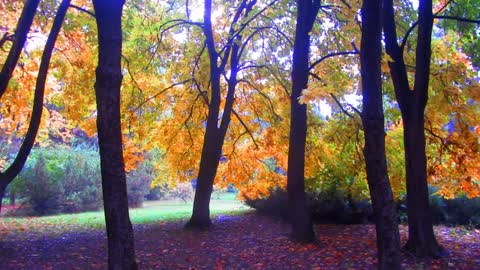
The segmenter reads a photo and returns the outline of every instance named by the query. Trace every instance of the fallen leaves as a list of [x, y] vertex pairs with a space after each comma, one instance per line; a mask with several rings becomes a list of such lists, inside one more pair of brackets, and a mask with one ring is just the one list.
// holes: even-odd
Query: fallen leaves
[[[373, 225], [333, 225], [325, 224], [316, 226], [318, 243], [304, 245], [293, 242], [288, 238], [289, 226], [279, 221], [255, 214], [247, 214], [217, 221], [212, 229], [206, 232], [183, 231], [183, 222], [175, 222], [145, 225], [135, 225], [136, 253], [140, 269], [308, 269], [376, 269], [375, 229]], [[7, 238], [0, 242], [0, 269], [106, 269], [106, 240], [103, 231], [80, 231], [60, 236], [51, 236], [32, 235], [28, 237], [19, 237], [29, 231], [10, 231]], [[450, 253], [449, 257], [437, 260], [422, 260], [403, 254], [402, 265], [404, 269], [480, 269], [480, 230], [468, 230], [461, 228], [451, 228], [440, 226], [435, 229], [439, 241]], [[407, 230], [406, 226], [400, 226], [402, 241], [405, 241]]]

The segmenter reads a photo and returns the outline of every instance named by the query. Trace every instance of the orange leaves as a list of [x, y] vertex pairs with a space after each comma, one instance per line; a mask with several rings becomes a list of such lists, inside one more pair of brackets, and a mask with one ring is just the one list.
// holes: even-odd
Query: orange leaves
[[125, 172], [129, 172], [136, 169], [139, 162], [143, 161], [144, 157], [143, 158], [143, 153], [140, 148], [136, 145], [135, 145], [133, 141], [128, 139], [124, 136], [123, 141], [123, 154], [125, 166]]

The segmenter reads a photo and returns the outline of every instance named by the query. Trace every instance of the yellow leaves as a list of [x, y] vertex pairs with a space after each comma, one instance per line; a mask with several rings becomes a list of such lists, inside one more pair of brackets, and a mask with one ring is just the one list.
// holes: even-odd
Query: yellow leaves
[[390, 55], [385, 52], [384, 52], [381, 59], [381, 71], [384, 73], [390, 73], [390, 68], [389, 63], [393, 63], [394, 61]]
[[307, 102], [312, 100], [315, 99], [315, 95], [314, 95], [312, 90], [307, 89], [303, 89], [302, 92], [301, 96], [298, 99], [299, 104], [306, 104]]

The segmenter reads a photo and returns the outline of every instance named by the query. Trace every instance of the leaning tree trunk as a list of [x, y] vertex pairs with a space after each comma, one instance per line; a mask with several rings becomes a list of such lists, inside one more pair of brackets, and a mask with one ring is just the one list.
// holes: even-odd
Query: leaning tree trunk
[[11, 49], [4, 64], [0, 73], [0, 98], [2, 97], [6, 90], [11, 77], [16, 66], [22, 50], [26, 41], [28, 33], [31, 27], [40, 0], [28, 0], [25, 4], [20, 18], [17, 24], [13, 41], [13, 44]]
[[428, 99], [431, 52], [431, 37], [433, 25], [432, 0], [420, 0], [419, 5], [419, 13], [414, 86], [412, 91], [410, 88], [405, 63], [403, 57], [403, 48], [398, 45], [395, 22], [393, 0], [384, 0], [383, 24], [385, 37], [386, 51], [393, 60], [389, 64], [397, 101], [401, 111], [404, 128], [404, 144], [406, 171], [409, 238], [405, 247], [418, 257], [430, 256], [435, 257], [444, 256], [444, 250], [435, 239], [428, 196], [427, 169], [427, 161], [425, 149], [424, 118], [424, 112]]
[[[238, 8], [232, 21], [229, 38], [234, 45], [228, 46], [223, 52], [223, 56], [220, 65], [218, 65], [219, 54], [216, 52], [213, 30], [211, 20], [212, 0], [206, 0], [204, 10], [204, 24], [203, 28], [206, 40], [206, 45], [208, 52], [210, 64], [210, 83], [211, 97], [210, 101], [205, 96], [205, 100], [208, 106], [208, 113], [205, 133], [195, 194], [192, 215], [190, 219], [185, 226], [186, 228], [199, 229], [203, 230], [209, 228], [211, 223], [209, 207], [214, 181], [217, 171], [224, 141], [230, 122], [235, 98], [234, 95], [237, 82], [236, 76], [238, 72], [240, 55], [240, 48], [238, 43], [232, 40], [241, 42], [241, 34], [234, 31], [234, 27], [238, 21], [243, 11], [245, 11], [245, 18], [255, 3], [254, 1], [247, 5], [245, 0]], [[218, 122], [221, 100], [221, 92], [220, 77], [225, 68], [228, 58], [230, 61], [230, 78], [228, 81], [227, 92], [224, 109], [221, 118], [220, 127], [218, 127]]]
[[400, 240], [395, 207], [392, 190], [389, 183], [385, 147], [385, 138], [381, 75], [380, 63], [382, 50], [381, 45], [381, 0], [364, 0], [362, 10], [362, 34], [360, 55], [361, 59], [361, 69], [363, 105], [362, 119], [365, 137], [365, 144], [364, 153], [368, 183], [375, 217], [377, 245], [378, 268], [386, 270], [401, 269], [400, 262]]
[[[63, 0], [58, 10], [55, 18], [43, 52], [36, 82], [33, 104], [32, 113], [26, 135], [14, 160], [11, 164], [5, 171], [0, 173], [0, 212], [1, 210], [2, 202], [6, 188], [15, 178], [23, 168], [33, 146], [40, 125], [43, 108], [43, 102], [45, 86], [50, 62], [55, 43], [64, 20], [70, 1], [71, 0]], [[27, 5], [32, 5], [32, 1], [28, 1]], [[11, 77], [5, 77], [8, 85], [8, 79]], [[28, 8], [35, 8], [31, 6]], [[3, 82], [4, 77], [2, 77]]]
[[122, 80], [121, 61], [122, 35], [121, 18], [124, 1], [112, 0], [93, 0], [94, 5], [98, 31], [99, 55], [98, 65], [96, 71], [96, 78], [95, 87], [97, 106], [97, 124], [101, 166], [102, 186], [108, 243], [108, 269], [137, 269], [137, 264], [135, 260], [134, 239], [132, 225], [129, 218], [126, 179], [122, 147], [122, 134], [120, 116], [120, 91]]
[[[306, 242], [314, 241], [315, 237], [312, 225], [311, 216], [306, 204], [306, 199], [304, 185], [305, 151], [305, 147], [307, 131], [307, 104], [300, 104], [298, 100], [302, 93], [302, 91], [308, 87], [309, 63], [310, 32], [317, 14], [318, 9], [314, 7], [311, 0], [298, 0], [296, 32], [293, 53], [292, 78], [292, 91], [290, 99], [291, 105], [291, 114], [288, 159], [287, 186], [288, 200], [288, 209], [291, 226], [291, 237], [297, 241]], [[319, 1], [314, 1], [317, 5]]]
[[203, 146], [195, 194], [192, 215], [190, 219], [185, 226], [187, 228], [199, 229], [204, 230], [211, 226], [210, 212], [209, 207], [211, 196], [213, 189], [213, 184], [219, 163], [222, 146], [220, 144], [216, 128], [212, 130], [207, 129], [204, 139], [204, 146]]

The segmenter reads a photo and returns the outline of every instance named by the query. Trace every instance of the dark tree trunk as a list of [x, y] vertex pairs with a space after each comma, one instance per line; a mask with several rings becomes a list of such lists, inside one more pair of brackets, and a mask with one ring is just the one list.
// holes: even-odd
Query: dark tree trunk
[[135, 259], [134, 240], [133, 231], [129, 216], [127, 190], [122, 147], [122, 136], [120, 116], [120, 90], [122, 81], [121, 62], [122, 38], [121, 18], [124, 1], [110, 0], [93, 0], [98, 30], [99, 56], [98, 65], [96, 71], [96, 78], [95, 87], [97, 106], [97, 125], [99, 142], [104, 206], [108, 241], [108, 269], [138, 269]]
[[2, 204], [3, 206], [2, 202], [4, 197], [5, 191], [8, 185], [8, 182], [4, 181], [0, 181], [0, 212], [1, 214]]
[[218, 57], [218, 53], [216, 52], [211, 21], [212, 0], [206, 0], [204, 10], [204, 33], [206, 38], [207, 48], [209, 54], [211, 93], [211, 97], [208, 104], [208, 114], [201, 157], [193, 208], [191, 217], [185, 226], [186, 228], [201, 229], [205, 229], [209, 228], [211, 224], [209, 206], [215, 176], [217, 171], [222, 145], [219, 141], [218, 119], [219, 115], [221, 94], [220, 96], [220, 70], [217, 65]]
[[64, 20], [70, 1], [71, 0], [63, 0], [59, 8], [46, 43], [42, 56], [36, 83], [35, 90], [32, 113], [27, 132], [17, 155], [12, 163], [5, 171], [0, 173], [0, 212], [1, 210], [1, 205], [6, 187], [10, 184], [23, 168], [26, 161], [34, 144], [37, 133], [40, 125], [43, 108], [43, 100], [45, 87], [45, 83], [47, 78], [49, 65], [55, 43]]
[[362, 10], [362, 18], [361, 61], [361, 68], [363, 104], [362, 120], [365, 134], [365, 144], [364, 153], [368, 183], [375, 217], [378, 256], [378, 268], [388, 270], [401, 269], [400, 262], [400, 241], [395, 206], [391, 187], [389, 183], [385, 149], [385, 138], [383, 105], [381, 85], [381, 70], [380, 65], [382, 49], [381, 44], [381, 0], [364, 0]]
[[[424, 115], [422, 110], [408, 114], [404, 114], [404, 140], [407, 180], [407, 193], [408, 236], [408, 240], [405, 248], [417, 256], [422, 257], [428, 256], [437, 257], [443, 256], [444, 250], [436, 240], [433, 229], [432, 217], [429, 203], [429, 199], [426, 170], [427, 172], [427, 162], [425, 150]], [[409, 178], [415, 181], [408, 181]]]
[[306, 205], [306, 199], [304, 187], [305, 146], [307, 131], [307, 108], [306, 104], [300, 104], [298, 100], [302, 93], [302, 90], [308, 88], [309, 64], [309, 56], [310, 38], [309, 33], [311, 30], [318, 11], [319, 2], [308, 0], [298, 0], [296, 32], [293, 53], [292, 78], [291, 109], [291, 116], [289, 142], [287, 184], [289, 218], [292, 226], [291, 237], [297, 241], [306, 242], [310, 242], [314, 240], [315, 236], [312, 225], [311, 214]]
[[204, 230], [210, 227], [211, 223], [209, 207], [214, 180], [217, 170], [222, 147], [219, 143], [219, 137], [217, 136], [218, 130], [209, 130], [207, 125], [207, 130], [204, 139], [204, 144], [201, 157], [199, 172], [197, 179], [197, 183], [194, 200], [192, 215], [190, 219], [185, 226], [186, 228], [199, 229]]
[[[237, 84], [237, 76], [240, 57], [239, 46], [242, 37], [240, 33], [234, 31], [234, 27], [243, 13], [247, 16], [256, 1], [251, 2], [243, 1], [237, 9], [232, 21], [232, 25], [229, 32], [229, 39], [233, 45], [227, 47], [224, 51], [222, 59], [220, 64], [218, 64], [219, 55], [215, 47], [211, 18], [212, 0], [206, 0], [204, 10], [204, 24], [203, 28], [206, 40], [206, 44], [209, 56], [210, 66], [210, 78], [211, 100], [205, 99], [208, 106], [208, 113], [205, 133], [195, 194], [192, 215], [190, 219], [185, 226], [187, 228], [204, 230], [210, 227], [211, 223], [209, 207], [214, 180], [216, 175], [222, 151], [223, 144], [230, 122], [233, 109], [235, 88]], [[230, 77], [228, 81], [227, 92], [224, 109], [221, 119], [220, 126], [218, 127], [221, 98], [221, 90], [220, 77], [225, 68], [228, 59], [230, 59]]]
[[0, 100], [7, 88], [7, 87], [17, 63], [24, 45], [27, 38], [27, 35], [31, 27], [38, 5], [40, 1], [38, 0], [28, 0], [25, 4], [20, 18], [18, 22], [16, 27], [15, 34], [12, 47], [2, 68], [0, 75]]
[[[11, 190], [10, 189], [9, 198], [9, 204], [12, 206], [16, 205], [16, 192], [15, 192]], [[1, 210], [1, 205], [0, 208]]]
[[396, 33], [393, 0], [384, 0], [384, 27], [386, 50], [393, 60], [389, 64], [397, 101], [401, 110], [404, 127], [404, 141], [406, 172], [409, 238], [405, 247], [417, 256], [422, 257], [428, 256], [437, 257], [444, 255], [444, 250], [435, 239], [428, 196], [427, 169], [427, 160], [425, 150], [424, 117], [424, 111], [428, 100], [428, 96], [431, 50], [431, 38], [433, 23], [432, 0], [420, 0], [419, 5], [419, 16], [416, 55], [416, 67], [414, 89], [410, 90], [403, 54], [403, 48], [398, 45]]

